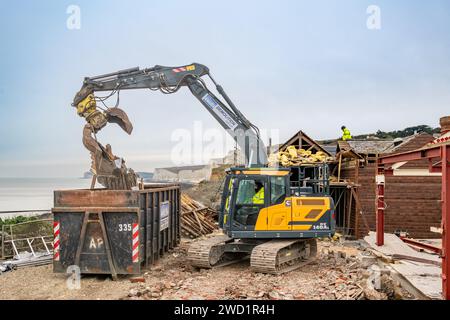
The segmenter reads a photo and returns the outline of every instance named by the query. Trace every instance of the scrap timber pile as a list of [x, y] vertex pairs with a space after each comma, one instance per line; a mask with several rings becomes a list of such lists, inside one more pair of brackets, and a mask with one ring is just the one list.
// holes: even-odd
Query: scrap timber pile
[[181, 230], [184, 236], [191, 238], [196, 238], [200, 236], [209, 234], [218, 228], [217, 227], [215, 221], [217, 215], [216, 211], [196, 201], [185, 194], [181, 194]]
[[312, 151], [303, 149], [298, 149], [294, 146], [288, 146], [285, 151], [281, 151], [273, 153], [269, 156], [269, 166], [273, 167], [282, 166], [297, 166], [303, 163], [317, 163], [324, 162], [333, 161], [333, 157], [328, 157], [325, 153], [321, 151], [317, 151], [316, 153], [312, 153]]

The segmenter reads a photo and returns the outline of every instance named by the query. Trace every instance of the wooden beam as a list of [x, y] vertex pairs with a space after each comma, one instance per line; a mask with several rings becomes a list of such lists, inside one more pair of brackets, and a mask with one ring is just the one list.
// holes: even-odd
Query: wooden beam
[[340, 182], [341, 171], [342, 155], [341, 153], [339, 156], [338, 171], [338, 182]]

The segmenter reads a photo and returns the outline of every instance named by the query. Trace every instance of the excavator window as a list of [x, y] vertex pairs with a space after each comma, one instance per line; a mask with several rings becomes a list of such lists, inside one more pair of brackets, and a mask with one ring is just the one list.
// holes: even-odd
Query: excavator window
[[235, 206], [236, 210], [234, 216], [235, 221], [242, 225], [244, 229], [246, 229], [255, 225], [259, 212], [265, 205], [265, 200], [267, 192], [265, 186], [264, 179], [257, 177], [247, 177], [242, 179], [240, 178], [236, 195], [236, 204]]
[[236, 204], [238, 205], [249, 204], [255, 204], [255, 202], [258, 204], [265, 204], [259, 202], [261, 201], [256, 201], [256, 196], [263, 186], [263, 181], [256, 179], [251, 178], [247, 178], [239, 181], [239, 186], [238, 188]]
[[283, 175], [283, 177], [270, 177], [270, 195], [271, 199], [270, 204], [273, 205], [279, 204], [283, 202], [286, 197], [286, 188], [287, 186], [286, 179]]

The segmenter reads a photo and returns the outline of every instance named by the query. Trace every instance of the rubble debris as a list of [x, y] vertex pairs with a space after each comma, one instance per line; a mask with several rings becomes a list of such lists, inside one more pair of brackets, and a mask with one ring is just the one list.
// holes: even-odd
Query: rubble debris
[[134, 288], [130, 290], [128, 296], [131, 297], [138, 297], [142, 295], [142, 292], [135, 288]]
[[[381, 276], [381, 287], [376, 283], [371, 286], [369, 280], [374, 279], [372, 269], [362, 266], [359, 255], [370, 254], [370, 250], [348, 241], [340, 243], [329, 240], [319, 240], [318, 245], [318, 255], [315, 261], [297, 270], [279, 275], [264, 274], [252, 272], [245, 261], [225, 267], [198, 271], [186, 263], [187, 258], [185, 246], [177, 247], [169, 254], [158, 260], [158, 264], [152, 266], [142, 276], [146, 282], [131, 282], [129, 277], [122, 278], [118, 281], [106, 281], [104, 277], [82, 277], [82, 290], [67, 290], [64, 273], [57, 277], [50, 266], [41, 266], [27, 270], [21, 269], [1, 275], [0, 298], [20, 297], [28, 299], [110, 299], [149, 300], [181, 299], [186, 300], [200, 299], [245, 300], [313, 300], [317, 299], [346, 300], [363, 300], [371, 298], [392, 299], [412, 299], [397, 282], [391, 269], [385, 272], [378, 259], [376, 265], [380, 264]], [[195, 242], [199, 240], [182, 239], [182, 244]], [[346, 252], [344, 259], [339, 252]], [[422, 277], [427, 282], [428, 278]]]
[[[137, 288], [140, 293], [132, 292], [134, 296], [127, 299], [191, 299], [256, 300], [297, 300], [320, 299], [338, 300], [395, 299], [409, 298], [392, 278], [388, 272], [382, 273], [381, 286], [370, 282], [373, 278], [373, 271], [362, 266], [359, 256], [364, 252], [370, 255], [370, 251], [356, 242], [344, 244], [329, 240], [327, 241], [319, 241], [319, 251], [316, 261], [298, 270], [280, 275], [272, 275], [252, 272], [245, 263], [237, 264], [232, 267], [203, 270], [196, 272], [189, 268], [169, 268], [165, 265], [164, 272], [157, 275], [153, 273], [145, 274], [146, 278], [155, 277], [159, 280], [151, 286], [151, 290], [140, 283]], [[186, 253], [179, 249], [176, 260], [186, 258]]]
[[[422, 252], [418, 252], [413, 249], [394, 234], [384, 233], [385, 242], [383, 246], [378, 246], [375, 244], [376, 234], [371, 231], [364, 239], [370, 246], [369, 250], [389, 267], [392, 277], [399, 281], [404, 288], [409, 291], [410, 295], [420, 299], [440, 299], [442, 296], [441, 268], [439, 267], [440, 259], [438, 255]], [[394, 296], [399, 295], [396, 292]]]
[[306, 163], [314, 163], [323, 162], [334, 161], [334, 158], [329, 156], [323, 151], [318, 151], [314, 153], [310, 150], [301, 149], [297, 149], [296, 147], [291, 145], [286, 148], [286, 151], [281, 151], [274, 153], [270, 154], [269, 159], [269, 167], [288, 166], [297, 166]]
[[361, 253], [360, 254], [358, 257], [360, 261], [362, 267], [367, 268], [368, 268], [373, 265], [377, 262], [377, 258], [374, 254], [373, 256], [370, 251], [366, 251]]
[[131, 277], [130, 280], [131, 283], [145, 282], [145, 278], [140, 276], [135, 276], [137, 277]]
[[5, 261], [0, 264], [0, 273], [3, 272], [15, 270], [19, 268], [27, 267], [32, 266], [39, 266], [53, 263], [52, 262], [53, 254], [46, 252], [36, 252], [32, 253], [24, 251], [20, 253], [10, 260]]
[[215, 221], [213, 217], [217, 215], [216, 211], [211, 208], [205, 206], [199, 202], [191, 198], [185, 194], [181, 194], [181, 230], [184, 235], [191, 238], [196, 238], [200, 236], [209, 234], [213, 232], [218, 229]]
[[11, 271], [16, 269], [17, 267], [14, 265], [10, 263], [6, 263], [4, 262], [0, 264], [0, 275], [5, 272]]
[[367, 300], [387, 300], [387, 296], [385, 293], [381, 292], [378, 291], [372, 288], [367, 288], [363, 290], [364, 296]]

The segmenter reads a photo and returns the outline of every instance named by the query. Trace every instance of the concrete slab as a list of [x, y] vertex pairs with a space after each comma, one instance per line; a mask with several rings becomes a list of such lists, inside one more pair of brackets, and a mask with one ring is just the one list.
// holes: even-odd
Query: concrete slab
[[407, 261], [401, 261], [401, 262], [389, 265], [402, 276], [407, 280], [407, 281], [424, 295], [430, 299], [442, 299], [442, 287], [441, 268], [428, 264], [414, 263]]
[[[400, 280], [408, 282], [405, 287], [413, 287], [415, 291], [420, 293], [419, 298], [424, 297], [430, 299], [442, 299], [442, 287], [441, 268], [435, 265], [406, 260], [401, 260], [388, 265], [398, 274]], [[386, 256], [393, 256], [394, 254], [415, 257], [434, 261], [441, 262], [441, 258], [437, 255], [424, 252], [418, 252], [410, 247], [394, 234], [385, 234], [385, 243], [382, 247], [375, 244], [376, 232], [371, 232], [363, 239], [368, 243], [370, 247]]]
[[410, 256], [434, 261], [441, 262], [441, 258], [437, 255], [433, 255], [428, 253], [423, 252], [419, 252], [413, 249], [405, 243], [398, 237], [396, 235], [392, 234], [385, 233], [384, 238], [384, 245], [380, 247], [376, 245], [376, 232], [371, 232], [364, 239], [370, 246], [372, 248], [378, 251], [387, 256], [391, 256], [395, 254]]

